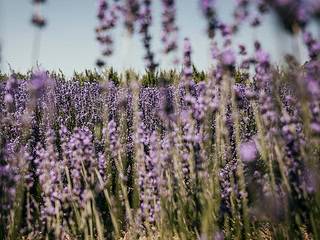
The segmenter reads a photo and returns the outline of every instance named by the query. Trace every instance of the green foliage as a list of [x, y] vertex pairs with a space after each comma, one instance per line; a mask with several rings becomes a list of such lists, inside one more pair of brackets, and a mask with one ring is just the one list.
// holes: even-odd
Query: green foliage
[[[180, 80], [182, 73], [175, 69], [151, 71], [147, 70], [141, 75], [131, 69], [126, 70], [121, 74], [112, 67], [104, 69], [100, 72], [93, 70], [85, 70], [82, 72], [74, 71], [74, 72], [71, 78], [73, 81], [77, 81], [82, 84], [86, 82], [102, 82], [107, 80], [113, 82], [117, 86], [129, 86], [133, 80], [138, 80], [143, 86], [148, 87], [165, 86], [177, 84]], [[193, 72], [192, 76], [194, 81], [198, 83], [202, 81], [206, 81], [208, 74], [202, 70], [198, 70], [193, 64]], [[66, 81], [67, 77], [60, 68], [58, 71], [54, 71], [48, 72], [49, 76], [54, 79], [62, 81]], [[26, 73], [12, 71], [11, 75], [12, 75], [18, 79], [24, 80], [28, 80], [32, 74], [31, 70]], [[0, 81], [4, 81], [8, 78], [7, 74], [0, 72]], [[240, 76], [240, 73], [237, 74]]]
[[175, 71], [177, 70], [171, 70], [167, 71], [161, 70], [159, 74], [159, 85], [161, 86], [165, 86], [172, 85], [177, 82], [178, 82], [179, 76], [179, 74]]
[[234, 70], [234, 75], [235, 83], [240, 83], [245, 84], [249, 77], [247, 72], [242, 71], [240, 70], [236, 70], [235, 72]]
[[0, 82], [7, 80], [8, 76], [4, 73], [3, 74], [0, 70]]
[[195, 66], [194, 64], [193, 67], [192, 65], [193, 71], [192, 76], [195, 82], [198, 83], [202, 81], [205, 81], [207, 77], [207, 75], [203, 70], [199, 71]]
[[79, 73], [75, 71], [73, 75], [73, 80], [78, 81], [82, 84], [86, 82], [98, 82], [102, 81], [102, 78], [100, 74], [95, 71], [89, 70], [84, 70], [86, 71], [82, 72]]
[[66, 80], [66, 76], [65, 75], [61, 69], [57, 70], [59, 71], [53, 71], [49, 73], [51, 74], [49, 74], [52, 79], [61, 80], [59, 81], [64, 81]]
[[159, 83], [159, 73], [158, 71], [154, 71], [146, 70], [145, 74], [143, 76], [142, 74], [141, 82], [142, 86], [147, 87], [153, 87], [158, 85]]
[[107, 76], [108, 80], [113, 82], [116, 85], [114, 86], [119, 86], [121, 82], [121, 80], [117, 71], [113, 70], [115, 69], [111, 67], [108, 71], [107, 69]]

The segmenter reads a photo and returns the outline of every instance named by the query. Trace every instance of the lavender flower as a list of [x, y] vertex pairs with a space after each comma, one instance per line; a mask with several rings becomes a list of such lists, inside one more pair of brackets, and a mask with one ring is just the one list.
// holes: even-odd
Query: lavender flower
[[317, 59], [320, 54], [320, 41], [318, 41], [311, 36], [313, 35], [309, 32], [304, 32], [303, 38], [306, 45], [308, 49], [309, 55], [311, 59]]
[[214, 8], [215, 1], [213, 0], [202, 0], [200, 1], [202, 12], [203, 10], [203, 14], [207, 20], [207, 33], [209, 38], [213, 38], [215, 36], [215, 32], [218, 24], [217, 23], [218, 21], [216, 15], [215, 6]]
[[41, 15], [40, 10], [40, 6], [44, 4], [47, 1], [45, 0], [33, 0], [33, 4], [34, 4], [35, 11], [32, 17], [31, 21], [33, 25], [39, 28], [42, 28], [46, 26], [46, 19]]
[[109, 137], [110, 149], [112, 156], [113, 157], [114, 157], [118, 156], [119, 148], [119, 140], [118, 138], [116, 126], [117, 126], [114, 120], [111, 120], [108, 124], [108, 131]]
[[91, 177], [94, 173], [94, 169], [97, 167], [98, 163], [95, 157], [93, 144], [92, 141], [92, 134], [88, 128], [84, 128], [82, 129], [75, 129], [74, 133], [72, 134], [68, 143], [67, 150], [68, 161], [68, 165], [72, 182], [72, 191], [70, 194], [75, 202], [79, 203], [79, 206], [84, 207], [86, 203], [86, 189], [85, 182], [90, 183]]
[[37, 158], [35, 162], [37, 165], [37, 174], [39, 178], [39, 182], [42, 190], [43, 205], [41, 209], [41, 218], [44, 224], [52, 218], [59, 212], [61, 211], [62, 206], [61, 206], [63, 198], [62, 195], [63, 191], [60, 184], [63, 167], [58, 160], [58, 155], [55, 149], [54, 141], [55, 141], [52, 130], [49, 130], [47, 134], [46, 141], [46, 149], [40, 147], [39, 145], [36, 152]]
[[187, 38], [185, 38], [184, 41], [184, 48], [183, 67], [183, 77], [186, 87], [190, 88], [193, 85], [192, 80], [192, 71], [193, 73], [192, 66], [192, 62], [191, 58], [192, 50], [190, 40]]
[[229, 67], [233, 67], [235, 63], [235, 55], [233, 51], [229, 49], [228, 49], [224, 51], [223, 51], [221, 55], [221, 61], [224, 66]]
[[307, 11], [306, 7], [307, 6], [301, 2], [303, 1], [295, 1], [291, 0], [287, 1], [277, 0], [272, 0], [274, 1], [270, 1], [270, 4], [277, 14], [285, 30], [286, 30], [290, 33], [294, 33], [295, 31], [295, 27], [298, 26], [302, 28], [304, 28], [307, 23], [308, 22], [310, 17]]
[[255, 142], [252, 140], [247, 142], [241, 143], [240, 148], [240, 157], [242, 161], [247, 162], [251, 162], [256, 160], [258, 156], [258, 151]]
[[139, 1], [135, 0], [126, 0], [124, 8], [125, 21], [125, 25], [129, 33], [132, 34], [134, 31], [134, 26], [138, 19], [139, 19], [139, 15], [140, 5]]
[[[98, 12], [97, 17], [99, 21], [99, 25], [96, 29], [96, 38], [97, 40], [100, 44], [102, 48], [102, 55], [104, 56], [108, 56], [112, 55], [113, 51], [113, 41], [111, 33], [111, 30], [116, 26], [118, 19], [118, 15], [117, 15], [120, 8], [117, 2], [114, 2], [109, 8], [109, 6], [105, 0], [99, 0], [98, 5]], [[104, 66], [105, 62], [101, 59], [98, 59], [96, 63], [97, 66], [100, 67]]]
[[154, 71], [158, 65], [155, 61], [154, 58], [154, 54], [151, 49], [151, 40], [152, 38], [149, 31], [152, 22], [151, 3], [153, 3], [149, 0], [142, 0], [142, 5], [140, 11], [140, 31], [139, 31], [142, 36], [143, 45], [145, 49], [146, 53], [145, 54], [146, 65], [148, 69], [152, 72], [154, 72]]
[[162, 35], [161, 39], [164, 45], [164, 53], [168, 54], [169, 53], [176, 50], [178, 46], [177, 45], [177, 35], [178, 27], [176, 26], [175, 19], [176, 13], [175, 0], [162, 0], [163, 9], [162, 18]]

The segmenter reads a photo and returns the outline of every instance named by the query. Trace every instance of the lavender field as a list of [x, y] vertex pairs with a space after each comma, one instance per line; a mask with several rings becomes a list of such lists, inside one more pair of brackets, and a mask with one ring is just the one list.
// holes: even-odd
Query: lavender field
[[[172, 56], [172, 69], [162, 69], [151, 47], [152, 35], [149, 28], [152, 20], [151, 0], [106, 1], [100, 0], [98, 5], [96, 37], [102, 50], [96, 69], [76, 72], [69, 78], [61, 71], [50, 71], [37, 66], [24, 74], [11, 68], [9, 73], [0, 72], [0, 239], [57, 239], [72, 240], [121, 239], [125, 240], [144, 239], [197, 239], [201, 240], [250, 239], [320, 239], [320, 41], [307, 26], [314, 24], [319, 27], [320, 2], [316, 0], [305, 1], [291, 0], [236, 1], [232, 23], [226, 23], [218, 17], [215, 1], [206, 0], [198, 1], [207, 25], [203, 32], [211, 42], [212, 67], [205, 71], [197, 68], [193, 61], [194, 45], [187, 36], [180, 44], [177, 37], [179, 30], [175, 20], [176, 8], [174, 0], [162, 0], [163, 54]], [[271, 62], [271, 55], [259, 41], [234, 46], [233, 39], [241, 25], [248, 24], [255, 29], [271, 11], [275, 15], [284, 32], [302, 40], [301, 46], [309, 55], [302, 61], [292, 54], [284, 55], [281, 66]], [[114, 51], [111, 30], [120, 22], [130, 34], [140, 34], [145, 53], [146, 69], [143, 73], [134, 70], [116, 71], [107, 62]], [[31, 23], [40, 30], [46, 26], [46, 20], [39, 10], [46, 1], [34, 0], [35, 10]], [[182, 57], [178, 53], [179, 44], [182, 49]], [[215, 39], [221, 37], [222, 45]]]

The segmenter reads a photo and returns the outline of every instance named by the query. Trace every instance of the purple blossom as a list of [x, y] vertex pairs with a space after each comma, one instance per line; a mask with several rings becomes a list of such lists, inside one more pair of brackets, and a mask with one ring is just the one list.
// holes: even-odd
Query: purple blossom
[[140, 24], [140, 31], [139, 31], [142, 36], [142, 41], [146, 52], [145, 55], [144, 59], [146, 60], [146, 65], [148, 69], [152, 72], [156, 69], [158, 65], [155, 61], [154, 58], [154, 54], [151, 49], [151, 41], [152, 37], [150, 33], [150, 27], [152, 23], [152, 18], [151, 7], [152, 1], [148, 0], [143, 0], [142, 3], [140, 10], [140, 18], [139, 16]]
[[184, 46], [183, 51], [184, 49], [183, 66], [183, 71], [184, 79], [186, 82], [186, 84], [190, 84], [190, 82], [192, 79], [192, 63], [191, 58], [192, 50], [190, 40], [187, 38], [185, 38], [184, 41]]
[[243, 162], [251, 162], [257, 160], [258, 156], [258, 151], [255, 143], [252, 139], [251, 141], [244, 142], [240, 144], [240, 157]]
[[221, 55], [221, 60], [223, 65], [228, 67], [230, 66], [234, 66], [236, 60], [235, 57], [235, 53], [230, 49], [226, 49], [228, 50], [223, 51]]
[[[108, 56], [112, 55], [113, 51], [113, 41], [111, 31], [116, 25], [118, 20], [118, 13], [120, 9], [118, 4], [119, 3], [115, 2], [110, 6], [105, 0], [99, 0], [98, 5], [98, 10], [97, 17], [99, 21], [99, 25], [96, 29], [96, 38], [99, 43], [100, 43], [102, 50], [101, 49], [103, 57], [104, 56]], [[105, 63], [102, 59], [98, 59], [96, 63], [97, 67], [101, 67], [105, 65]]]
[[172, 52], [176, 50], [178, 46], [177, 43], [177, 37], [178, 27], [176, 26], [175, 19], [176, 13], [175, 0], [162, 0], [163, 9], [162, 18], [162, 35], [161, 39], [164, 45], [164, 53], [168, 53]]
[[128, 31], [132, 34], [134, 31], [134, 26], [136, 22], [139, 18], [139, 13], [140, 5], [139, 1], [135, 0], [126, 0], [125, 6], [124, 7], [125, 21], [125, 25]]
[[217, 15], [216, 17], [216, 12], [214, 4], [215, 4], [215, 0], [200, 0], [201, 7], [203, 14], [205, 17], [207, 21], [207, 33], [209, 38], [213, 38], [215, 36], [215, 32], [218, 24]]

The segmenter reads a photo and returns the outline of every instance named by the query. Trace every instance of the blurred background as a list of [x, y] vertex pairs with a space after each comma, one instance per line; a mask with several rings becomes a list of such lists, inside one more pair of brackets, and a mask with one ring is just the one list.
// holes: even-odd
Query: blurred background
[[[40, 44], [38, 62], [41, 67], [50, 70], [62, 69], [68, 76], [75, 71], [81, 71], [94, 68], [96, 59], [99, 54], [99, 46], [95, 39], [94, 29], [98, 23], [96, 16], [97, 2], [92, 0], [49, 0], [42, 9], [42, 13], [46, 17], [48, 24], [39, 34], [30, 21], [33, 10], [31, 0], [0, 0], [0, 38], [2, 49], [1, 71], [8, 72], [10, 68], [20, 71], [26, 71], [32, 67], [33, 44]], [[273, 62], [279, 64], [284, 54], [291, 53], [298, 57], [302, 63], [306, 58], [306, 52], [302, 45], [302, 39], [293, 39], [279, 28], [276, 17], [272, 12], [264, 16], [262, 25], [254, 29], [249, 26], [243, 26], [237, 35], [234, 44], [235, 50], [239, 43], [244, 43], [251, 51], [254, 40], [260, 40], [264, 48], [271, 54]], [[205, 20], [201, 13], [198, 0], [177, 0], [177, 21], [179, 28], [179, 56], [182, 56], [182, 43], [185, 36], [190, 38], [194, 52], [193, 61], [198, 68], [207, 69], [211, 65], [210, 54], [210, 43], [206, 35], [206, 25]], [[114, 32], [115, 48], [114, 54], [107, 63], [118, 70], [133, 68], [138, 71], [143, 71], [145, 67], [143, 59], [144, 50], [140, 41], [141, 36], [136, 34], [131, 38], [121, 23]], [[156, 59], [160, 64], [160, 68], [168, 68], [172, 67], [170, 59], [162, 54], [160, 38], [161, 16], [161, 0], [153, 1], [154, 12], [152, 31], [152, 48], [156, 54]], [[218, 17], [227, 22], [231, 20], [234, 7], [234, 0], [217, 0]], [[316, 31], [316, 24], [311, 24], [311, 28]], [[216, 37], [219, 43], [219, 36]]]

